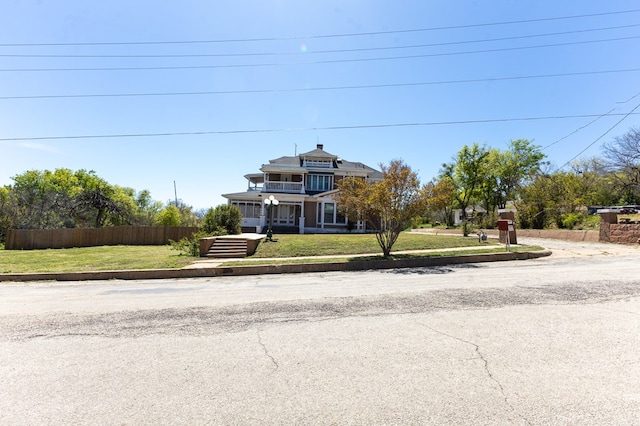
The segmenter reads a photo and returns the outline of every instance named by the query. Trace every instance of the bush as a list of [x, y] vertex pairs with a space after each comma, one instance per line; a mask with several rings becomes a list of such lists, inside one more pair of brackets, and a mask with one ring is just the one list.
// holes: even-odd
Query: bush
[[195, 233], [190, 237], [185, 237], [178, 241], [169, 240], [172, 249], [176, 250], [181, 252], [181, 255], [196, 257], [200, 257], [200, 246], [199, 239], [209, 236], [206, 232], [200, 231]]
[[225, 205], [220, 205], [207, 211], [202, 221], [201, 230], [210, 235], [227, 235], [240, 234], [241, 232], [242, 214], [237, 206], [227, 204]]
[[567, 214], [563, 214], [561, 217], [561, 228], [569, 229], [573, 229], [578, 223], [581, 223], [583, 218], [581, 214], [577, 213], [569, 213]]

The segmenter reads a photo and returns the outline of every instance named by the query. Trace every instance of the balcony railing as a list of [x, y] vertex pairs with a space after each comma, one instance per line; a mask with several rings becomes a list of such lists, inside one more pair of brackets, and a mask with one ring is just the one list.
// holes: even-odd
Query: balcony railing
[[273, 181], [269, 181], [264, 183], [263, 190], [265, 192], [293, 193], [298, 193], [302, 194], [305, 193], [303, 183], [299, 182], [285, 182]]

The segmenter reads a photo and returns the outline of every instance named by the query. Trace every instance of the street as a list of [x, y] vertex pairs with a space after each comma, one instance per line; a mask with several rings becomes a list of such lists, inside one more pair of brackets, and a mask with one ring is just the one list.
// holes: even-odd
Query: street
[[382, 271], [207, 278], [164, 281], [41, 282], [0, 284], [0, 424], [389, 424], [640, 425], [640, 247], [530, 240], [553, 250], [552, 256], [535, 260]]

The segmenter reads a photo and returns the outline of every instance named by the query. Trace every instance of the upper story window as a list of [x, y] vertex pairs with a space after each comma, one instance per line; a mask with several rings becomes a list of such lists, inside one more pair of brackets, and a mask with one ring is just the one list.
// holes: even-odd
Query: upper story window
[[304, 168], [305, 167], [326, 168], [333, 168], [333, 161], [331, 160], [309, 160], [305, 159], [303, 163]]
[[332, 189], [333, 176], [329, 175], [322, 175], [308, 174], [306, 182], [306, 191], [328, 191]]

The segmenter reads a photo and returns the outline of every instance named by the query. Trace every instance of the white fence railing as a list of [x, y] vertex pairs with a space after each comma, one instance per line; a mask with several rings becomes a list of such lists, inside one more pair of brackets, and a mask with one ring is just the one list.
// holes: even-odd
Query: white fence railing
[[269, 181], [264, 183], [264, 189], [266, 189], [266, 192], [273, 192], [296, 193], [304, 193], [304, 187], [303, 183], [299, 182], [287, 182]]

